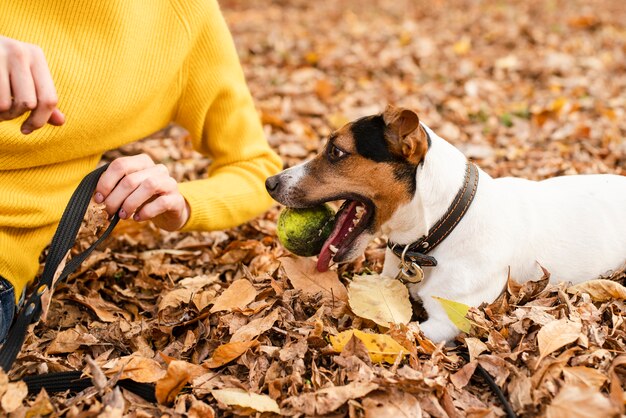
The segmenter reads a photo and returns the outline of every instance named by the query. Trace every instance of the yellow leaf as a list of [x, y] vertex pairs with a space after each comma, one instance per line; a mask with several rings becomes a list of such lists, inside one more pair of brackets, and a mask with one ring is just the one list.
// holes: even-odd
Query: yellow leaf
[[602, 302], [618, 299], [626, 299], [626, 288], [619, 283], [614, 281], [603, 279], [598, 279], [596, 280], [591, 280], [568, 288], [566, 292], [573, 294], [588, 293], [591, 297], [593, 301]]
[[412, 314], [412, 307], [407, 287], [397, 280], [384, 276], [374, 274], [366, 275], [354, 276], [353, 280], [348, 289], [349, 304], [353, 312], [359, 317], [371, 320], [384, 327], [389, 327], [389, 323], [397, 323], [406, 324], [410, 321]]
[[540, 329], [537, 335], [538, 345], [540, 354], [539, 361], [540, 361], [548, 355], [562, 347], [577, 340], [581, 332], [582, 324], [571, 321], [565, 319], [556, 320], [548, 323]]
[[471, 39], [465, 36], [458, 41], [453, 45], [453, 51], [458, 55], [464, 55], [468, 53], [470, 51], [471, 47]]
[[439, 297], [433, 295], [433, 298], [437, 300], [441, 304], [449, 318], [455, 326], [464, 332], [468, 333], [471, 328], [471, 324], [470, 320], [466, 318], [468, 312], [470, 307], [462, 303], [453, 301]]
[[207, 367], [212, 368], [220, 367], [239, 357], [252, 347], [259, 345], [258, 340], [253, 340], [251, 341], [244, 341], [227, 343], [217, 347], [210, 359], [205, 363]]
[[371, 360], [375, 363], [386, 362], [390, 364], [394, 363], [398, 355], [406, 355], [410, 351], [394, 340], [391, 336], [382, 334], [372, 334], [357, 330], [347, 330], [335, 336], [330, 336], [330, 340], [333, 347], [336, 351], [341, 352], [352, 337], [353, 335], [363, 342], [368, 351]]
[[211, 393], [216, 400], [226, 405], [235, 405], [246, 408], [251, 408], [259, 412], [273, 412], [280, 415], [280, 410], [278, 405], [275, 400], [266, 395], [247, 392], [243, 390], [234, 388], [232, 389], [226, 389], [212, 390]]

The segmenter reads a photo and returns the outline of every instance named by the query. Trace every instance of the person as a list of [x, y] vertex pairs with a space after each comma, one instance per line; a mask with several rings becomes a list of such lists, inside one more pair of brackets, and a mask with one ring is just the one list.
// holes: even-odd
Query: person
[[267, 143], [238, 58], [233, 40], [216, 0], [86, 1], [41, 0], [34, 2], [8, 0], [3, 3], [0, 18], [0, 219], [0, 342], [4, 339], [25, 286], [37, 275], [39, 255], [50, 241], [70, 196], [82, 178], [97, 166], [103, 152], [147, 136], [174, 122], [189, 130], [195, 150], [213, 159], [206, 178], [177, 184], [163, 165], [156, 164], [145, 154], [114, 159], [99, 181], [93, 200], [105, 205], [107, 212], [140, 222], [151, 221], [159, 227], [170, 231], [213, 230], [229, 228], [242, 223], [267, 210], [272, 202], [264, 187], [265, 178], [280, 171], [283, 164]]

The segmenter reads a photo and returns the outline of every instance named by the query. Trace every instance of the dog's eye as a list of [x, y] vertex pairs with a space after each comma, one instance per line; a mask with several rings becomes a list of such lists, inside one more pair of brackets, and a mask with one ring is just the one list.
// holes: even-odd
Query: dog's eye
[[333, 144], [331, 144], [328, 149], [328, 155], [331, 160], [336, 161], [346, 156], [348, 154]]

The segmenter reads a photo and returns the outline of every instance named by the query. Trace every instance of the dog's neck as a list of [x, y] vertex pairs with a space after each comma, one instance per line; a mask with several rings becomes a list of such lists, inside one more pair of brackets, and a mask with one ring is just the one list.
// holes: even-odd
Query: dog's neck
[[425, 156], [423, 163], [419, 165], [416, 171], [416, 191], [412, 201], [398, 208], [389, 220], [382, 227], [382, 231], [391, 241], [404, 245], [411, 243], [428, 233], [429, 229], [445, 214], [454, 198], [463, 184], [465, 177], [467, 159], [462, 153], [427, 127], [423, 126], [431, 137], [431, 144]]

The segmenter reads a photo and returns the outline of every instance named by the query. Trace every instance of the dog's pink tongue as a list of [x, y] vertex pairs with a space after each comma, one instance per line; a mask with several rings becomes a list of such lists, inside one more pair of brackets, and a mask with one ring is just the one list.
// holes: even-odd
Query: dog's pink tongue
[[329, 246], [333, 245], [338, 248], [342, 239], [347, 235], [348, 229], [351, 226], [352, 220], [356, 215], [356, 208], [359, 202], [351, 201], [336, 215], [336, 219], [333, 231], [325, 242], [320, 252], [317, 263], [317, 270], [320, 272], [324, 272], [328, 270], [333, 256]]

